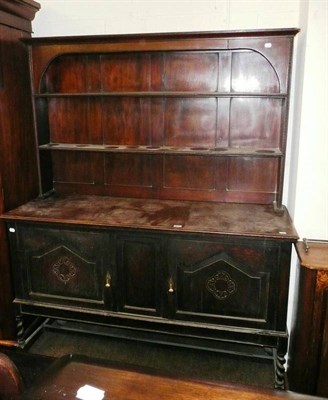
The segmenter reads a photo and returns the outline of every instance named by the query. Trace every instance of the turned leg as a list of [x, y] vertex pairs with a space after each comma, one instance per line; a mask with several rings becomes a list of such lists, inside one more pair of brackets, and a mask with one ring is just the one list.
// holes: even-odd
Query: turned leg
[[285, 388], [285, 376], [286, 372], [285, 368], [287, 348], [288, 344], [288, 339], [286, 338], [280, 338], [277, 348], [274, 353], [274, 357], [275, 377], [275, 388], [284, 390]]
[[275, 389], [280, 389], [284, 390], [285, 388], [285, 365], [286, 361], [285, 354], [279, 354], [278, 351], [275, 355]]
[[23, 321], [23, 317], [21, 313], [17, 313], [19, 314], [16, 314], [16, 320], [17, 336], [17, 340], [19, 347], [23, 348], [25, 346], [24, 331]]

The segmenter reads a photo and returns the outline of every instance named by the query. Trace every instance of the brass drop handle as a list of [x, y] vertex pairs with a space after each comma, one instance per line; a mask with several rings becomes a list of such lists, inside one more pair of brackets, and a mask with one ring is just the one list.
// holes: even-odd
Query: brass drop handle
[[109, 272], [106, 273], [105, 286], [106, 288], [110, 288], [111, 286], [111, 276]]
[[170, 278], [169, 283], [169, 287], [168, 292], [170, 293], [174, 293], [174, 287], [173, 280], [174, 279]]

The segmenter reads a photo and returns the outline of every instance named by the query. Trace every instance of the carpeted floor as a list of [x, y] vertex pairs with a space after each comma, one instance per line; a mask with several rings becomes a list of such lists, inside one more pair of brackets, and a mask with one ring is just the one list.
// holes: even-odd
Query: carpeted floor
[[208, 381], [219, 381], [245, 384], [268, 388], [273, 388], [274, 376], [273, 365], [270, 361], [228, 356], [203, 350], [186, 349], [150, 343], [141, 343], [136, 341], [115, 339], [87, 334], [59, 331], [45, 331], [32, 346], [29, 351], [30, 354], [57, 358], [66, 354], [81, 354], [91, 357], [121, 362], [136, 366], [148, 367], [182, 377], [207, 380]]

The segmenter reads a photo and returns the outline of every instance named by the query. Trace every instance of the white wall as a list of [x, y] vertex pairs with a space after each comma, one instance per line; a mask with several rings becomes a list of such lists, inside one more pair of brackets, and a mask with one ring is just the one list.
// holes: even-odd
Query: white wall
[[269, 28], [278, 27], [289, 27], [298, 25], [298, 16], [299, 0], [202, 0], [67, 0], [41, 0], [41, 10], [37, 15], [33, 25], [36, 36], [80, 35], [91, 34], [124, 33], [207, 30]]
[[289, 191], [287, 205], [293, 216], [299, 235], [303, 237], [328, 240], [328, 21], [328, 2], [311, 0], [307, 2], [301, 2], [301, 12], [300, 25], [303, 31], [299, 37], [299, 48], [296, 67], [299, 66], [299, 73], [296, 68], [295, 103], [293, 118], [295, 128], [292, 142], [294, 146], [293, 152], [291, 174], [289, 181]]

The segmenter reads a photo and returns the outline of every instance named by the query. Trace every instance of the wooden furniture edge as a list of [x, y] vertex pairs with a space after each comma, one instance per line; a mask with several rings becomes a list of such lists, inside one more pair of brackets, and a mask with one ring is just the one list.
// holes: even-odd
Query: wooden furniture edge
[[32, 33], [32, 27], [31, 22], [34, 18], [36, 13], [40, 8], [41, 6], [39, 3], [32, 0], [12, 0], [10, 1], [0, 0], [0, 23], [14, 28], [20, 29], [27, 32]]

